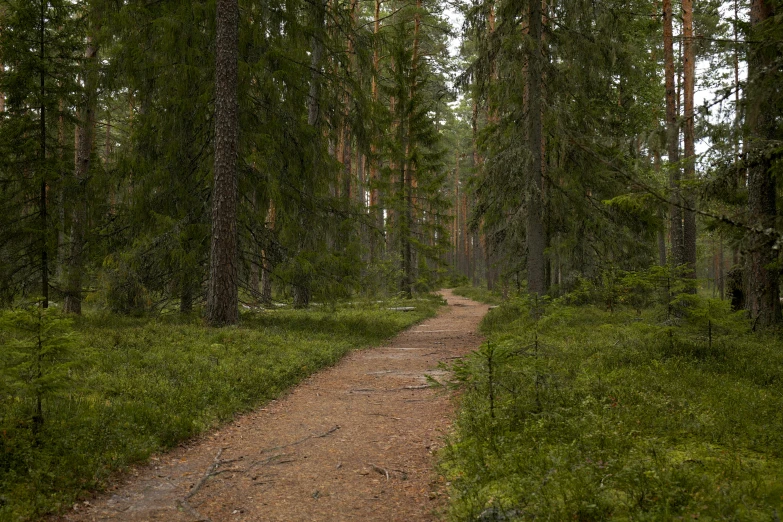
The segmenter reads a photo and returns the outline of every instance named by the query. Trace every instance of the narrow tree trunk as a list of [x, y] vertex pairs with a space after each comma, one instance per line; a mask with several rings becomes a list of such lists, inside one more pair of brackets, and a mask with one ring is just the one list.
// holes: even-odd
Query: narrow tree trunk
[[95, 112], [97, 100], [97, 48], [92, 39], [88, 37], [85, 55], [86, 70], [84, 75], [85, 81], [85, 97], [84, 104], [80, 111], [80, 122], [76, 129], [78, 146], [76, 153], [74, 176], [75, 184], [75, 196], [72, 202], [70, 245], [70, 251], [66, 271], [64, 311], [65, 313], [81, 314], [82, 288], [82, 275], [84, 268], [83, 252], [85, 244], [85, 231], [87, 215], [87, 197], [86, 188], [91, 162], [91, 156], [95, 139]]
[[[261, 295], [261, 301], [264, 306], [269, 306], [272, 302], [272, 265], [269, 253], [266, 248], [262, 253]], [[268, 228], [270, 232], [274, 232], [276, 224], [276, 209], [274, 201], [270, 200], [266, 219]]]
[[[682, 0], [683, 27], [684, 95], [684, 180], [689, 181], [695, 180], [695, 160], [694, 111], [695, 71], [695, 48], [693, 38], [693, 0]], [[696, 245], [697, 234], [696, 225], [695, 200], [691, 190], [687, 188], [683, 201], [686, 207], [683, 212], [683, 259], [688, 268], [687, 276], [695, 279], [697, 258]], [[695, 286], [689, 290], [695, 294]]]
[[61, 97], [58, 104], [58, 150], [57, 154], [58, 162], [57, 168], [59, 181], [58, 202], [57, 208], [58, 214], [57, 243], [55, 254], [57, 256], [56, 263], [56, 278], [62, 284], [66, 259], [65, 249], [66, 237], [65, 231], [66, 219], [66, 197], [65, 193], [66, 189], [67, 177], [64, 160], [65, 138], [64, 102]]
[[[308, 98], [308, 125], [314, 128], [313, 136], [321, 137], [320, 124], [320, 106], [319, 102], [321, 77], [321, 66], [323, 50], [323, 36], [326, 14], [325, 0], [316, 0], [312, 3], [314, 22], [318, 29], [311, 39], [311, 54], [310, 58], [311, 74]], [[311, 297], [311, 277], [300, 265], [295, 266], [291, 288], [294, 308], [308, 308]], [[311, 248], [312, 239], [311, 222], [303, 208], [300, 212], [299, 221], [300, 228], [298, 250], [300, 254]], [[313, 156], [312, 175], [316, 178], [320, 169], [320, 142], [317, 138], [313, 144]], [[306, 204], [312, 204], [312, 187], [307, 183], [305, 190]]]
[[45, 8], [48, 2], [40, 0], [40, 42], [40, 143], [40, 186], [39, 209], [41, 250], [40, 251], [41, 281], [42, 301], [41, 306], [47, 309], [49, 304], [48, 257], [48, 228], [47, 205], [47, 172], [46, 149], [46, 110], [45, 99], [46, 95], [45, 84], [46, 71], [45, 66]]
[[677, 119], [677, 104], [674, 78], [675, 74], [672, 26], [672, 7], [671, 0], [663, 0], [665, 90], [666, 94], [666, 127], [668, 156], [670, 172], [669, 181], [671, 193], [670, 214], [671, 254], [671, 262], [675, 265], [679, 265], [685, 262], [682, 216], [682, 201], [680, 195], [679, 139], [679, 129]]
[[[665, 266], [667, 261], [666, 256], [666, 246], [665, 229], [666, 229], [664, 209], [660, 208], [659, 211], [659, 216], [661, 220], [661, 226], [657, 232], [658, 256], [660, 266]], [[660, 149], [657, 145], [654, 150], [654, 169], [656, 172], [660, 172], [661, 164], [661, 154]]]
[[459, 272], [459, 202], [460, 201], [459, 196], [460, 158], [459, 151], [457, 151], [455, 160], [454, 183], [452, 236], [453, 245], [452, 252], [453, 256], [452, 263], [454, 268], [457, 273]]
[[[5, 93], [1, 91], [0, 92], [0, 113], [1, 113], [5, 112], [5, 108], [6, 102]], [[4, 67], [3, 63], [0, 60], [0, 78], [2, 78]]]
[[775, 138], [776, 125], [774, 108], [769, 106], [767, 90], [769, 86], [768, 75], [772, 74], [777, 56], [775, 46], [760, 35], [760, 27], [775, 16], [774, 3], [770, 0], [752, 0], [750, 14], [751, 40], [748, 64], [747, 120], [749, 134], [748, 211], [752, 224], [760, 229], [751, 233], [748, 239], [747, 299], [746, 305], [757, 325], [764, 327], [779, 322], [781, 318], [779, 296], [779, 270], [773, 266], [778, 256], [775, 248], [775, 236], [763, 233], [764, 229], [775, 229], [776, 213], [776, 182], [772, 170], [772, 162], [768, 149]]
[[542, 295], [546, 292], [546, 282], [544, 248], [546, 243], [543, 214], [544, 210], [543, 197], [543, 168], [544, 160], [541, 147], [543, 139], [543, 124], [542, 120], [543, 106], [543, 54], [542, 43], [543, 32], [541, 0], [529, 0], [529, 31], [533, 43], [528, 68], [528, 148], [532, 158], [526, 193], [527, 214], [526, 218], [527, 248], [527, 270], [528, 290], [531, 294]]
[[237, 192], [238, 116], [237, 84], [238, 80], [238, 41], [239, 15], [238, 0], [217, 0], [216, 27], [215, 114], [215, 153], [214, 186], [212, 194], [212, 225], [209, 275], [206, 316], [208, 324], [215, 326], [234, 324], [238, 321], [238, 297]]
[[724, 271], [725, 273], [724, 258], [724, 247], [722, 235], [719, 239], [718, 260], [717, 275], [719, 294], [720, 299], [723, 300], [725, 297], [725, 278]]
[[[383, 230], [384, 226], [382, 209], [380, 208], [379, 181], [377, 149], [376, 141], [378, 137], [374, 135], [372, 140], [369, 160], [370, 164], [369, 187], [370, 185], [370, 212], [372, 217], [370, 222], [378, 229], [371, 234], [370, 249], [370, 257], [373, 262], [378, 257], [381, 244], [379, 237]], [[373, 103], [377, 103], [378, 99], [378, 89], [377, 78], [379, 74], [379, 59], [380, 61], [379, 49], [380, 43], [378, 38], [380, 27], [380, 0], [375, 0], [374, 17], [374, 27], [373, 32], [375, 37], [373, 41], [373, 73], [371, 81], [371, 91]]]
[[[259, 248], [258, 241], [258, 237], [254, 234], [252, 241], [250, 261], [250, 271], [248, 279], [249, 289], [254, 301], [258, 301], [260, 297], [259, 289], [262, 260], [259, 259], [259, 255], [263, 260], [263, 249]], [[253, 208], [254, 214], [258, 215], [259, 210], [257, 205], [258, 201], [257, 192], [255, 188], [251, 194], [250, 202]]]
[[184, 284], [180, 292], [180, 304], [179, 309], [181, 314], [188, 314], [192, 312], [193, 308], [193, 289], [192, 285]]

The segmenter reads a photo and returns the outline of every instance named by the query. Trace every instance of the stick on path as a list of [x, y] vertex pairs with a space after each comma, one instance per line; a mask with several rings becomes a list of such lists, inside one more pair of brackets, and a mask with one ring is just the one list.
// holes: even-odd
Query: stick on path
[[425, 374], [437, 379], [442, 375], [435, 369], [439, 361], [451, 361], [477, 348], [482, 340], [476, 330], [488, 307], [443, 291], [448, 303], [437, 316], [398, 335], [385, 346], [351, 353], [336, 365], [309, 378], [284, 397], [189, 445], [152, 459], [149, 465], [140, 468], [122, 485], [61, 518], [70, 521], [252, 521], [324, 521], [347, 520], [412, 521], [438, 520], [446, 502], [434, 471], [434, 455], [450, 425], [452, 410], [448, 394], [428, 387]]

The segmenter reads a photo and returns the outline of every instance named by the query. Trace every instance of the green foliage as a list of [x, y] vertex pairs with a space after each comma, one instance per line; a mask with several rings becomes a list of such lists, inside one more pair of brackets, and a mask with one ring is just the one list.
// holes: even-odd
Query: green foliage
[[[0, 383], [0, 520], [22, 520], [65, 509], [89, 491], [104, 487], [110, 474], [226, 421], [273, 398], [318, 369], [333, 364], [350, 350], [379, 343], [402, 329], [434, 313], [441, 300], [430, 298], [417, 300], [413, 312], [388, 312], [398, 301], [363, 301], [310, 311], [272, 310], [244, 314], [240, 326], [218, 330], [205, 328], [197, 317], [174, 314], [155, 318], [135, 318], [105, 314], [76, 318], [72, 328], [78, 337], [66, 336], [72, 325], [52, 312], [36, 310], [4, 313], [0, 336], [3, 347], [3, 379]], [[37, 444], [29, 435], [31, 399], [36, 393], [43, 394], [45, 423], [40, 427]], [[30, 365], [40, 354], [46, 362], [42, 379], [37, 378]], [[36, 332], [43, 336], [43, 352], [33, 346]]]
[[39, 302], [25, 308], [3, 311], [0, 315], [0, 331], [5, 332], [0, 339], [0, 366], [2, 373], [0, 388], [4, 402], [12, 406], [5, 412], [11, 415], [1, 417], [0, 424], [4, 430], [18, 426], [30, 426], [35, 437], [45, 421], [43, 402], [57, 397], [70, 383], [71, 360], [74, 343], [71, 332], [72, 321], [63, 317], [55, 310], [43, 308]]
[[467, 286], [458, 286], [453, 289], [454, 294], [468, 298], [477, 301], [495, 305], [500, 304], [503, 300], [502, 296], [499, 292], [481, 287]]
[[[463, 387], [455, 433], [441, 454], [441, 467], [451, 485], [450, 517], [455, 520], [670, 520], [700, 518], [715, 520], [774, 520], [783, 496], [783, 437], [777, 428], [781, 412], [783, 353], [780, 342], [772, 336], [751, 336], [746, 318], [729, 310], [728, 304], [682, 292], [684, 315], [675, 321], [668, 320], [665, 304], [638, 311], [617, 305], [612, 314], [602, 306], [573, 306], [557, 300], [546, 304], [546, 312], [537, 322], [524, 299], [514, 299], [489, 313], [482, 326], [489, 335], [488, 344], [455, 366], [455, 383]], [[649, 292], [644, 276], [627, 275], [624, 285]]]

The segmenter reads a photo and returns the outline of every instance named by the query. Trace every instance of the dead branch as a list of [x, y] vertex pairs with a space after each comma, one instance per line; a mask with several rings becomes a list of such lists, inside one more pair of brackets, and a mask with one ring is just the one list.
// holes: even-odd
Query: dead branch
[[294, 442], [288, 444], [260, 450], [259, 454], [261, 454], [293, 446], [298, 445], [311, 439], [316, 438], [324, 438], [341, 428], [339, 425], [336, 425], [329, 430], [321, 434], [317, 435], [310, 435]]
[[389, 480], [390, 476], [389, 477], [389, 472], [385, 469], [375, 465], [376, 464], [369, 463], [368, 464], [373, 470], [382, 475], [385, 475], [387, 481]]
[[184, 498], [185, 502], [186, 501], [193, 497], [200, 489], [207, 480], [212, 476], [216, 470], [221, 464], [220, 458], [225, 448], [220, 448], [213, 462], [210, 466], [205, 474], [201, 478], [197, 483], [191, 490]]
[[187, 512], [198, 522], [212, 522], [209, 518], [203, 516], [188, 503], [187, 500], [177, 500], [177, 506]]

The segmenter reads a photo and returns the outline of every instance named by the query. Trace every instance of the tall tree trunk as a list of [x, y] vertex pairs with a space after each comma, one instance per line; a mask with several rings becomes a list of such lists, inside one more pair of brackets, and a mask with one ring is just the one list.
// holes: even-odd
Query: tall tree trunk
[[769, 89], [774, 88], [770, 80], [776, 58], [776, 47], [762, 36], [761, 30], [775, 15], [774, 3], [770, 0], [752, 0], [750, 14], [751, 34], [748, 64], [747, 118], [749, 138], [748, 201], [748, 213], [752, 224], [758, 228], [758, 232], [751, 232], [748, 241], [747, 298], [746, 305], [756, 323], [763, 327], [779, 322], [781, 318], [779, 295], [779, 270], [773, 266], [778, 257], [774, 237], [762, 231], [775, 228], [776, 216], [776, 184], [769, 152], [770, 142], [776, 138], [775, 109], [769, 105]]
[[65, 190], [67, 176], [64, 159], [65, 143], [65, 137], [64, 100], [61, 98], [58, 103], [58, 149], [57, 156], [58, 162], [57, 166], [59, 185], [57, 210], [58, 214], [58, 223], [55, 255], [57, 256], [56, 263], [56, 277], [62, 284], [66, 259], [65, 249], [66, 237], [65, 231], [66, 221], [66, 210], [65, 212], [66, 200]]
[[528, 90], [528, 147], [531, 157], [530, 172], [526, 192], [527, 214], [526, 218], [527, 246], [527, 269], [528, 291], [532, 294], [543, 295], [546, 290], [545, 258], [544, 253], [546, 242], [544, 226], [543, 181], [543, 169], [544, 161], [541, 145], [543, 141], [543, 32], [541, 0], [529, 0], [529, 28], [531, 40], [533, 44], [529, 59], [527, 84]]
[[[323, 50], [323, 37], [326, 14], [326, 0], [315, 0], [312, 5], [314, 10], [313, 17], [318, 30], [311, 38], [311, 54], [310, 58], [311, 74], [308, 97], [308, 125], [314, 128], [313, 136], [317, 137], [321, 136], [320, 125], [320, 106], [319, 102], [321, 77], [321, 66]], [[291, 288], [294, 308], [305, 308], [309, 306], [311, 295], [311, 276], [298, 264], [294, 269], [293, 278]], [[311, 248], [312, 238], [311, 223], [306, 212], [302, 208], [299, 218], [300, 231], [298, 249], [300, 254]], [[320, 170], [320, 142], [317, 138], [313, 144], [313, 155], [312, 176], [317, 177]], [[312, 204], [312, 188], [309, 183], [305, 187], [306, 205]]]
[[45, 82], [46, 73], [45, 62], [45, 9], [48, 2], [40, 0], [40, 30], [39, 34], [40, 54], [40, 75], [39, 79], [40, 87], [40, 186], [39, 205], [40, 235], [41, 247], [40, 254], [42, 307], [47, 309], [49, 304], [48, 231], [47, 202], [47, 172], [46, 149], [46, 108], [45, 99], [46, 95]]
[[218, 0], [216, 18], [215, 116], [215, 152], [214, 185], [212, 196], [212, 225], [206, 318], [209, 325], [216, 326], [235, 324], [238, 320], [238, 291], [237, 192], [238, 120], [238, 51], [239, 15], [238, 0]]
[[459, 217], [460, 213], [459, 208], [459, 197], [460, 155], [458, 150], [455, 159], [453, 208], [452, 239], [453, 243], [452, 256], [452, 263], [454, 268], [457, 273], [459, 272]]
[[[695, 180], [695, 160], [694, 111], [695, 71], [695, 49], [693, 35], [693, 0], [682, 0], [683, 29], [684, 95], [684, 180], [689, 181]], [[688, 268], [687, 276], [696, 279], [696, 264], [697, 260], [696, 237], [697, 233], [696, 226], [695, 200], [691, 190], [687, 188], [683, 201], [686, 208], [683, 211], [683, 259]], [[695, 294], [695, 286], [689, 290]]]
[[666, 124], [667, 148], [670, 172], [669, 183], [671, 192], [670, 201], [671, 262], [675, 265], [679, 265], [685, 262], [682, 214], [682, 201], [680, 195], [679, 134], [676, 93], [675, 88], [675, 75], [672, 22], [672, 5], [671, 0], [663, 0], [665, 93], [666, 93]]
[[[369, 184], [370, 188], [370, 213], [373, 218], [370, 222], [378, 229], [371, 235], [370, 248], [370, 258], [374, 261], [379, 253], [375, 250], [380, 250], [381, 242], [378, 235], [383, 231], [384, 226], [382, 209], [380, 207], [380, 198], [378, 185], [379, 181], [377, 149], [376, 141], [378, 137], [374, 135], [371, 143]], [[373, 73], [371, 81], [371, 91], [373, 103], [377, 103], [378, 99], [378, 85], [377, 78], [379, 74], [379, 63], [380, 59], [379, 50], [380, 43], [378, 37], [380, 29], [380, 0], [375, 0], [374, 11], [374, 19], [373, 32], [375, 37], [373, 41]]]
[[85, 97], [83, 106], [80, 111], [80, 122], [76, 129], [78, 146], [74, 166], [75, 196], [72, 202], [70, 248], [66, 271], [64, 310], [66, 313], [81, 314], [82, 288], [82, 276], [84, 263], [83, 252], [85, 245], [85, 231], [87, 215], [87, 195], [86, 188], [91, 162], [91, 156], [95, 139], [95, 112], [97, 101], [97, 57], [98, 49], [92, 39], [88, 37], [85, 55], [86, 70], [84, 76]]
[[[414, 185], [413, 178], [414, 167], [411, 163], [410, 158], [412, 152], [411, 147], [413, 141], [411, 120], [409, 115], [406, 142], [404, 149], [404, 155], [400, 163], [401, 186], [403, 197], [403, 208], [402, 215], [403, 225], [400, 229], [403, 264], [403, 275], [401, 290], [406, 296], [411, 297], [413, 290], [413, 260], [411, 238], [413, 234], [413, 189]], [[409, 103], [413, 103], [417, 88], [417, 82], [419, 51], [420, 18], [421, 0], [417, 0], [416, 5], [417, 10], [414, 16], [414, 32], [411, 65], [411, 80]], [[400, 126], [403, 128], [404, 104], [400, 103]]]

